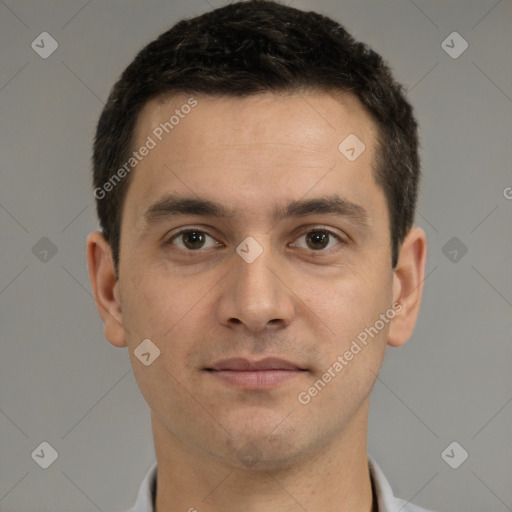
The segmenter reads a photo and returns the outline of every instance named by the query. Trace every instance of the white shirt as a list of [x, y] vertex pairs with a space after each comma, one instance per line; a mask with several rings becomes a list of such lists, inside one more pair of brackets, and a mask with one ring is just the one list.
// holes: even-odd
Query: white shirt
[[[414, 505], [402, 499], [395, 497], [390, 485], [382, 471], [370, 455], [368, 455], [368, 462], [372, 484], [377, 500], [377, 512], [433, 512]], [[154, 512], [154, 503], [156, 496], [156, 486], [157, 464], [155, 462], [146, 475], [139, 489], [137, 500], [133, 507], [125, 512]]]

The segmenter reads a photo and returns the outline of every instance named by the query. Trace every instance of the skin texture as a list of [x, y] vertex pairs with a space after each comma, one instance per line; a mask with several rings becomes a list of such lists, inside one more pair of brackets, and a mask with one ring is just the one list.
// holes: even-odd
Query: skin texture
[[[392, 271], [389, 220], [384, 193], [371, 176], [376, 146], [376, 127], [357, 99], [346, 93], [309, 92], [284, 95], [267, 93], [240, 99], [194, 95], [197, 104], [134, 169], [122, 212], [119, 281], [115, 277], [110, 248], [99, 231], [90, 234], [86, 243], [90, 280], [108, 341], [118, 347], [128, 347], [137, 383], [150, 408], [158, 467], [156, 511], [171, 512], [196, 508], [199, 512], [228, 511], [279, 511], [340, 512], [374, 510], [366, 456], [369, 397], [388, 345], [399, 346], [410, 339], [420, 307], [426, 255], [426, 238], [421, 228], [413, 227], [401, 247], [396, 271]], [[270, 390], [246, 390], [230, 385], [205, 370], [218, 360], [233, 357], [261, 360], [266, 357], [281, 357], [307, 370]], [[327, 197], [337, 194], [367, 210], [367, 226], [331, 213], [276, 220], [271, 215], [275, 207], [293, 201]], [[144, 214], [150, 205], [170, 194], [215, 201], [234, 210], [234, 217], [221, 218], [188, 214], [146, 222]], [[398, 301], [402, 308], [306, 406], [298, 401], [298, 394], [309, 389], [350, 347], [357, 335], [372, 325]], [[139, 148], [156, 127], [189, 100], [187, 95], [151, 100], [140, 113], [133, 148]], [[147, 367], [134, 356], [134, 349], [147, 337], [160, 349], [160, 356]], [[352, 163], [337, 148], [349, 134], [355, 134], [367, 147]], [[182, 228], [194, 228], [208, 235], [200, 249], [187, 249], [185, 236], [170, 239]], [[247, 263], [235, 250], [250, 235], [264, 250], [252, 263]], [[326, 248], [317, 249], [308, 239], [308, 232], [333, 231]], [[241, 455], [252, 455], [250, 466]]]

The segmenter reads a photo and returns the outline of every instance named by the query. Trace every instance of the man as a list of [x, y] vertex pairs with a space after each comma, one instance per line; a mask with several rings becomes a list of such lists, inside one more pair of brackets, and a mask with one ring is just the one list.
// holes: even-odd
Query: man
[[156, 461], [141, 486], [133, 511], [180, 512], [259, 511], [359, 512], [422, 511], [394, 495], [383, 474], [366, 450], [369, 397], [388, 345], [400, 346], [410, 338], [419, 312], [426, 255], [426, 234], [413, 224], [419, 178], [417, 126], [411, 108], [382, 59], [329, 18], [267, 1], [234, 3], [177, 24], [142, 50], [116, 83], [99, 121], [94, 148], [94, 190], [102, 231], [89, 234], [87, 248], [90, 281], [109, 343], [128, 348], [135, 377], [151, 411]]

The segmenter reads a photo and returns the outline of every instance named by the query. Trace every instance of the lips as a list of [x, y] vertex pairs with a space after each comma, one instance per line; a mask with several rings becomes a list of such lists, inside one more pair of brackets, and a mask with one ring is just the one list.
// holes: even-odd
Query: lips
[[216, 362], [211, 368], [206, 368], [207, 370], [214, 371], [247, 371], [249, 372], [275, 370], [294, 371], [305, 371], [305, 369], [294, 363], [280, 358], [267, 358], [257, 361], [253, 361], [242, 358], [231, 358]]
[[212, 378], [223, 383], [228, 386], [249, 391], [259, 391], [275, 389], [289, 381], [299, 378], [307, 373], [306, 369], [302, 368], [297, 364], [290, 361], [278, 358], [266, 358], [258, 361], [241, 358], [232, 358], [223, 360], [216, 362], [211, 368], [204, 368]]

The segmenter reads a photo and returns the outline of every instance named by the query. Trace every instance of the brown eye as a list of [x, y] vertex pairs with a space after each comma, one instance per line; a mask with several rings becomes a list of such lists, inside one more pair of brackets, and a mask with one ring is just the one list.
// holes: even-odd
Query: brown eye
[[[200, 230], [185, 230], [187, 231], [182, 231], [173, 236], [168, 242], [170, 244], [176, 245], [182, 249], [192, 251], [215, 246], [219, 244], [215, 241], [211, 236]], [[208, 237], [211, 240], [210, 245], [206, 245]]]
[[184, 244], [187, 248], [192, 249], [197, 249], [201, 248], [204, 244], [205, 238], [203, 233], [195, 231], [193, 231], [182, 234]]
[[313, 229], [304, 234], [297, 239], [300, 243], [293, 243], [294, 246], [315, 251], [320, 251], [333, 248], [335, 245], [342, 244], [343, 240], [337, 235], [329, 230], [323, 229]]
[[311, 249], [316, 250], [323, 249], [328, 245], [329, 241], [329, 235], [327, 232], [317, 231], [312, 231], [306, 235], [306, 242]]

